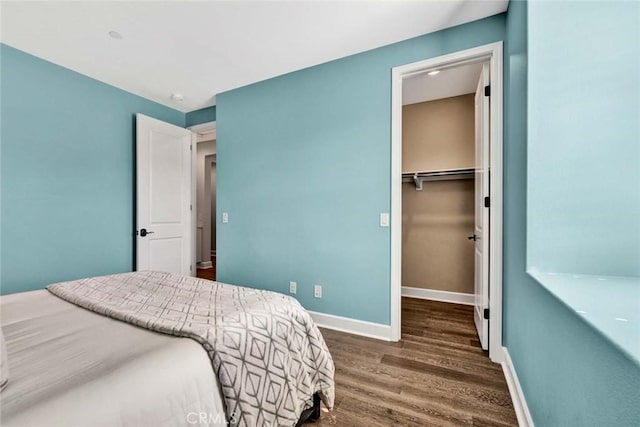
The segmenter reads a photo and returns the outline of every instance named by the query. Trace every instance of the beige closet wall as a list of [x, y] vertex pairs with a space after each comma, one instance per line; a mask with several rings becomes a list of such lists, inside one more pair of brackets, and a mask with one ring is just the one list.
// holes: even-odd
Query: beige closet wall
[[475, 129], [474, 94], [470, 94], [450, 98], [403, 106], [403, 172], [474, 167], [475, 163], [474, 141]]
[[[473, 234], [475, 213], [474, 208], [474, 180], [425, 181], [422, 191], [416, 191], [414, 183], [403, 183], [402, 286], [467, 293], [473, 293], [474, 261], [474, 244], [466, 238]], [[474, 94], [410, 105], [403, 107], [403, 172], [470, 167], [474, 167], [474, 135], [475, 131]]]

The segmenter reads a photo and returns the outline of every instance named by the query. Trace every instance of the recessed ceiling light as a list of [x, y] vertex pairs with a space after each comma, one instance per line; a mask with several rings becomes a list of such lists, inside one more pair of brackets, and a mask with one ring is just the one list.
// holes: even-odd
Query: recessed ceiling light
[[434, 70], [427, 73], [430, 76], [434, 76], [440, 73], [440, 70]]
[[123, 37], [124, 36], [120, 33], [116, 31], [112, 30], [113, 31], [109, 31], [108, 34], [111, 38], [118, 39], [122, 39]]
[[184, 101], [184, 97], [182, 94], [176, 93], [172, 93], [174, 94], [171, 94], [170, 98], [175, 101], [180, 102]]

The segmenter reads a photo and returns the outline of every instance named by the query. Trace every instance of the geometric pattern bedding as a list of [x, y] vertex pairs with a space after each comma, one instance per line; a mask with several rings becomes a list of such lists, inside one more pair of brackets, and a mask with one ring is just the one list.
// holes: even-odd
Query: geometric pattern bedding
[[243, 427], [266, 426], [295, 426], [303, 410], [312, 406], [314, 393], [318, 392], [325, 405], [332, 409], [334, 401], [334, 364], [321, 334], [309, 315], [294, 298], [278, 293], [242, 287], [167, 273], [145, 271], [97, 277], [49, 285], [46, 289], [60, 298], [97, 313], [154, 331], [196, 340], [204, 347], [210, 358], [225, 401], [227, 420], [230, 425]]

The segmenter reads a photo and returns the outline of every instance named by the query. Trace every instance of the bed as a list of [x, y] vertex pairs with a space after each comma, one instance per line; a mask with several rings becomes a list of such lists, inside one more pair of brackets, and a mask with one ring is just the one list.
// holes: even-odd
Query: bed
[[[220, 426], [297, 425], [309, 418], [319, 417], [319, 400], [329, 407], [333, 405], [333, 364], [324, 344], [317, 341], [315, 325], [309, 325], [304, 310], [298, 311], [295, 300], [280, 294], [155, 272], [137, 272], [56, 284], [48, 289], [3, 296], [0, 303], [2, 328], [6, 341], [10, 374], [8, 385], [0, 394], [0, 423], [5, 427], [38, 425], [57, 426]], [[269, 319], [269, 328], [259, 321], [266, 313], [255, 301], [267, 301], [293, 323], [302, 321], [313, 345], [308, 351], [296, 343], [307, 338], [292, 333], [280, 334], [281, 322]], [[209, 342], [191, 334], [200, 332], [203, 320], [193, 325], [176, 316], [174, 311], [186, 311], [189, 319], [200, 314], [193, 308], [204, 289], [211, 299], [208, 334]], [[307, 366], [302, 379], [290, 375], [282, 387], [295, 389], [293, 382], [298, 381], [296, 392], [288, 395], [272, 388], [278, 384], [268, 379], [281, 374], [273, 365], [294, 373], [301, 364]], [[230, 379], [224, 357], [229, 347], [242, 353], [243, 364], [237, 369], [251, 371]], [[245, 342], [238, 335], [239, 316], [249, 326], [243, 335], [271, 334], [269, 341], [246, 341], [245, 346], [235, 349], [234, 345]], [[276, 350], [282, 337], [291, 351], [288, 356]], [[150, 300], [163, 309], [149, 318]], [[252, 389], [257, 399], [251, 405], [242, 407]], [[198, 296], [190, 300], [175, 289]], [[298, 361], [300, 351], [308, 353], [304, 362]], [[146, 288], [150, 291], [142, 302], [143, 294], [136, 290]], [[256, 342], [267, 342], [267, 348], [261, 347]], [[239, 404], [232, 397], [242, 398]], [[286, 334], [296, 337], [292, 342]]]

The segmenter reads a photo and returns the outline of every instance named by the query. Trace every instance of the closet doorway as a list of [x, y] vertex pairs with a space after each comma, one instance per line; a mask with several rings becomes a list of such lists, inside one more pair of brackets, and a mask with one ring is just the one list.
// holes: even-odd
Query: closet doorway
[[[391, 334], [393, 340], [399, 340], [403, 333], [458, 335], [489, 352], [491, 359], [496, 362], [502, 361], [501, 326], [501, 274], [502, 114], [501, 43], [499, 43], [393, 69], [392, 124], [392, 155]], [[402, 310], [411, 317], [406, 331], [400, 330]], [[446, 324], [451, 329], [444, 333], [437, 328]]]
[[214, 280], [216, 279], [216, 215], [216, 182], [217, 162], [216, 135], [215, 122], [212, 122], [188, 128], [197, 134], [197, 142], [193, 155], [193, 160], [195, 180], [195, 203], [193, 207], [195, 219], [195, 248], [197, 272], [198, 277]]

